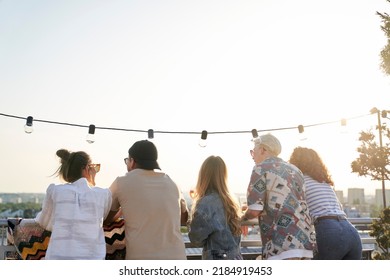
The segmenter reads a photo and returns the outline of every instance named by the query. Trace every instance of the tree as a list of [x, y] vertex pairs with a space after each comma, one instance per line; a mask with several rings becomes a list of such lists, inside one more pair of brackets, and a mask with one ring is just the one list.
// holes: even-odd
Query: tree
[[[361, 141], [361, 146], [356, 149], [360, 154], [358, 158], [351, 163], [352, 172], [356, 173], [360, 176], [366, 176], [371, 177], [372, 180], [382, 181], [383, 201], [383, 205], [386, 209], [385, 189], [384, 182], [390, 179], [390, 130], [385, 124], [381, 124], [379, 112], [375, 107], [372, 111], [372, 113], [378, 113], [378, 125], [376, 128], [379, 132], [379, 145], [377, 144], [376, 137], [373, 132], [372, 129], [368, 131], [362, 131], [360, 134], [359, 141]], [[383, 144], [382, 139], [384, 136], [388, 139], [387, 143]]]
[[[377, 15], [381, 18], [382, 22], [381, 29], [384, 32], [388, 39], [386, 44], [380, 53], [382, 61], [380, 65], [381, 68], [385, 74], [390, 75], [390, 17], [388, 13], [383, 13], [377, 12]], [[386, 1], [390, 3], [390, 0], [386, 0]]]
[[386, 260], [390, 259], [390, 208], [385, 208], [380, 215], [378, 220], [373, 221], [372, 227], [372, 231], [370, 232], [370, 236], [375, 237], [377, 244], [381, 251], [376, 254], [373, 258], [376, 260]]
[[375, 204], [370, 204], [370, 217], [379, 217], [379, 216], [381, 212], [381, 210], [379, 206]]

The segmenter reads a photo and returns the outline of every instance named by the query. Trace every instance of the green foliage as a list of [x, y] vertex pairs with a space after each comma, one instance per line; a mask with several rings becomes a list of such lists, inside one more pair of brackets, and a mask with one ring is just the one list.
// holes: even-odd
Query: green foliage
[[374, 220], [372, 226], [372, 231], [370, 232], [370, 236], [375, 237], [377, 244], [381, 251], [376, 254], [373, 258], [373, 259], [378, 260], [389, 260], [390, 258], [390, 208], [388, 207], [383, 210], [380, 215], [378, 220]]
[[[382, 50], [380, 54], [382, 59], [382, 61], [380, 65], [381, 68], [385, 74], [390, 75], [390, 17], [388, 13], [383, 13], [377, 12], [377, 15], [380, 17], [382, 22], [381, 29], [385, 34], [388, 38], [387, 43]], [[390, 0], [386, 1], [390, 3]]]
[[380, 53], [382, 60], [380, 66], [382, 70], [385, 74], [390, 75], [390, 43], [388, 42], [386, 46], [382, 49]]
[[372, 130], [366, 131], [362, 131], [360, 134], [359, 141], [361, 141], [361, 146], [356, 149], [360, 154], [358, 158], [351, 163], [352, 172], [356, 173], [360, 176], [366, 176], [371, 177], [372, 180], [376, 180], [380, 181], [382, 178], [382, 169], [384, 172], [384, 179], [389, 181], [390, 177], [390, 171], [388, 167], [390, 166], [390, 129], [386, 127], [386, 125], [382, 124], [382, 138], [387, 136], [387, 141], [383, 141], [382, 149], [377, 143], [376, 138]]
[[181, 233], [188, 233], [188, 227], [186, 226], [181, 226], [180, 231], [181, 229]]
[[379, 205], [374, 204], [370, 204], [370, 217], [379, 217], [380, 213], [382, 207], [377, 206]]

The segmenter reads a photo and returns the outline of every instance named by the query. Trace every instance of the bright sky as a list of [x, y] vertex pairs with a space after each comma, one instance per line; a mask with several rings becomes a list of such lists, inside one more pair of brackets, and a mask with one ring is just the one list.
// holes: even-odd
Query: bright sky
[[[301, 142], [298, 129], [274, 131], [283, 146], [281, 157], [287, 160], [296, 145], [309, 146], [319, 151], [332, 174], [338, 191], [354, 187], [366, 188], [365, 194], [373, 193], [375, 188], [381, 188], [381, 183], [352, 174], [350, 164], [357, 156], [359, 131], [370, 129], [377, 124], [376, 115], [368, 115], [371, 108], [390, 110], [390, 78], [380, 70], [380, 50], [386, 45], [386, 38], [380, 28], [381, 22], [375, 11], [390, 12], [390, 4], [384, 0], [341, 0], [318, 1], [309, 0], [183, 1], [98, 1], [2, 0], [0, 4], [0, 113], [45, 120], [103, 127], [179, 132], [188, 131], [200, 134], [155, 134], [154, 141], [159, 151], [159, 162], [164, 172], [168, 173], [184, 192], [195, 186], [200, 165], [211, 154], [221, 156], [228, 166], [230, 189], [245, 194], [253, 165], [249, 152], [252, 147], [250, 131], [294, 127], [333, 121], [337, 123], [305, 128], [307, 140]], [[55, 152], [62, 147], [74, 151], [83, 150], [90, 154], [94, 162], [103, 164], [96, 180], [99, 186], [108, 187], [116, 177], [127, 172], [123, 160], [134, 141], [148, 138], [146, 133], [105, 130], [96, 130], [96, 143], [88, 144], [85, 140], [88, 129], [35, 122], [33, 134], [24, 133], [24, 120], [0, 116], [0, 192], [44, 192], [49, 184], [60, 180], [52, 176], [59, 164]], [[201, 130], [213, 131], [249, 131], [241, 134], [210, 134], [205, 149], [198, 146]], [[367, 115], [347, 122], [347, 133], [341, 133], [340, 119]]]

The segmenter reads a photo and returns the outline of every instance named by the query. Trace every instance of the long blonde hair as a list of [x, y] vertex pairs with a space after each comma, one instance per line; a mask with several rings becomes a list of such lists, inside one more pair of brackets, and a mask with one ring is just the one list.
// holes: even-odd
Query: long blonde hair
[[203, 198], [208, 190], [211, 189], [218, 193], [221, 199], [225, 212], [226, 219], [230, 229], [233, 235], [237, 236], [241, 234], [241, 224], [239, 216], [239, 208], [237, 204], [230, 194], [228, 189], [227, 182], [227, 170], [226, 165], [222, 158], [218, 156], [209, 156], [203, 163], [200, 169], [195, 193], [195, 197], [192, 214], [196, 211], [196, 207], [201, 198]]

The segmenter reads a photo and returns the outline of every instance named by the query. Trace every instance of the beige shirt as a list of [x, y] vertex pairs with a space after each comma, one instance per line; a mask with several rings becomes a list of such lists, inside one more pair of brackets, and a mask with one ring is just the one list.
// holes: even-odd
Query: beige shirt
[[111, 210], [115, 211], [121, 208], [123, 217], [125, 221], [126, 253], [126, 259], [136, 259], [140, 260], [157, 259], [169, 260], [176, 259], [186, 259], [185, 248], [180, 228], [181, 206], [181, 194], [176, 184], [164, 173], [140, 169], [135, 169], [116, 179], [112, 184], [110, 188], [113, 198]]

